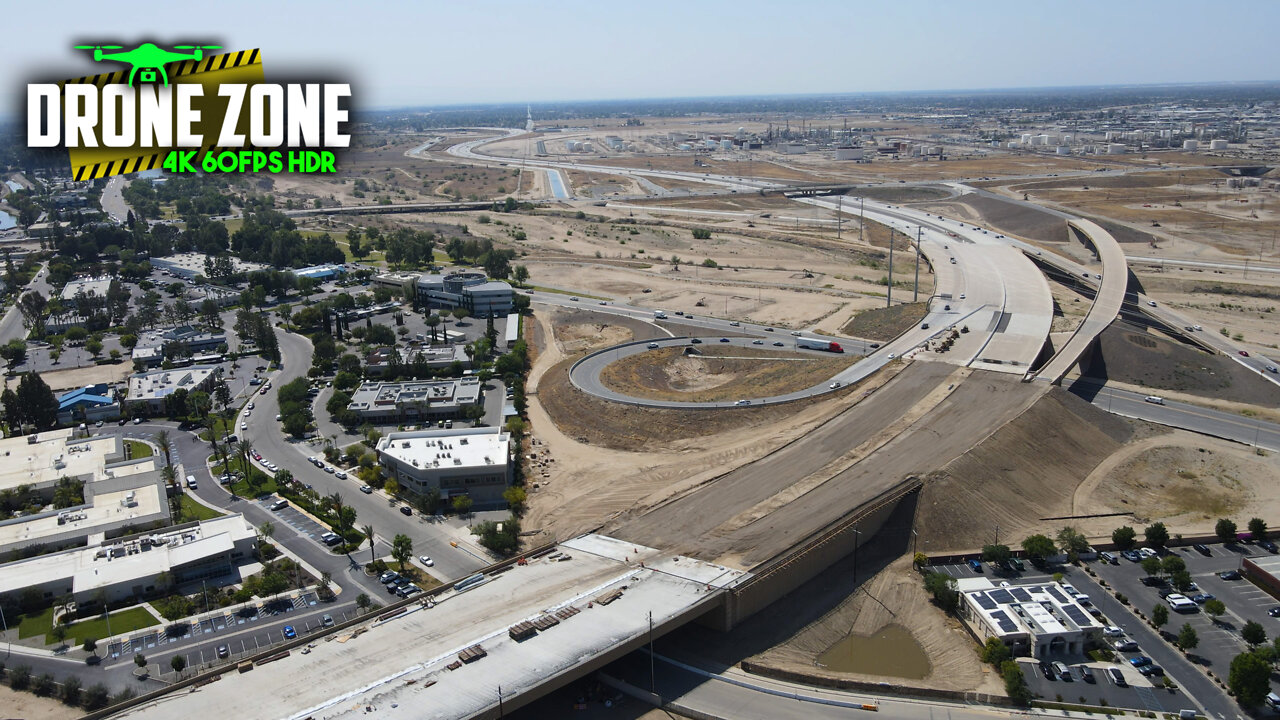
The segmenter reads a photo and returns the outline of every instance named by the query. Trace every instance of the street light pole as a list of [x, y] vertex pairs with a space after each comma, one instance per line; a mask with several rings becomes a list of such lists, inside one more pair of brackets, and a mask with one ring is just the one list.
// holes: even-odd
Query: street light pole
[[922, 226], [919, 226], [917, 234], [917, 242], [915, 264], [915, 275], [913, 297], [913, 303], [918, 301], [919, 280], [919, 276], [921, 249]]
[[648, 612], [649, 629], [649, 650], [650, 662], [651, 684], [651, 694], [656, 694], [656, 679], [654, 662], [653, 633], [653, 625], [652, 610]]
[[894, 231], [891, 227], [889, 241], [889, 261], [887, 283], [887, 300], [886, 307], [891, 307], [892, 299], [893, 276], [894, 238]]

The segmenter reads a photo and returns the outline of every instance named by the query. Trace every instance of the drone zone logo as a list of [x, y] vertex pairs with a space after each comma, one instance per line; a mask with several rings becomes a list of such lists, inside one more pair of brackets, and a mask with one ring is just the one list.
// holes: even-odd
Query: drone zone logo
[[93, 61], [122, 63], [127, 69], [53, 83], [32, 83], [27, 86], [28, 147], [67, 148], [75, 180], [86, 180], [159, 168], [176, 173], [212, 172], [335, 173], [335, 150], [348, 148], [351, 139], [347, 129], [351, 92], [349, 83], [265, 83], [260, 49], [211, 54], [224, 48], [216, 45], [173, 45], [170, 51], [147, 41], [130, 50], [120, 45], [79, 45], [75, 49], [91, 51]]

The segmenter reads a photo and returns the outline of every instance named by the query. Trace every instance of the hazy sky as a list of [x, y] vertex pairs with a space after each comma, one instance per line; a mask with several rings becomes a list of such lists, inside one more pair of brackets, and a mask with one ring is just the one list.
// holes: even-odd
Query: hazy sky
[[127, 45], [147, 39], [176, 45], [214, 39], [230, 49], [262, 48], [267, 76], [284, 71], [320, 74], [335, 70], [353, 82], [358, 107], [368, 108], [482, 102], [537, 102], [554, 100], [1027, 87], [1280, 79], [1280, 1], [1244, 0], [1219, 7], [1201, 2], [1076, 1], [1072, 2], [916, 0], [730, 2], [693, 0], [619, 3], [608, 0], [402, 2], [226, 0], [198, 3], [61, 0], [51, 2], [20, 1], [6, 7], [0, 67], [11, 82], [9, 92], [0, 92], [0, 115], [16, 113], [23, 84], [37, 73], [65, 79], [94, 69], [87, 53], [69, 49], [83, 39]]

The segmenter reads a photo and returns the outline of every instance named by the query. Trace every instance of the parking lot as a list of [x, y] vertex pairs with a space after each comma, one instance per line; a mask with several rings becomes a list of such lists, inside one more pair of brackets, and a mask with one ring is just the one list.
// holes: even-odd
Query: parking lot
[[[1149, 710], [1159, 712], [1173, 712], [1193, 706], [1182, 692], [1153, 687], [1151, 682], [1128, 663], [1083, 663], [1093, 670], [1094, 682], [1085, 682], [1078, 664], [1069, 667], [1069, 680], [1043, 673], [1040, 665], [1032, 661], [1020, 661], [1029, 689], [1044, 700]], [[1106, 671], [1109, 668], [1119, 668], [1124, 678], [1125, 686], [1117, 685]]]
[[[1224, 676], [1232, 659], [1247, 648], [1240, 636], [1240, 630], [1247, 621], [1255, 621], [1262, 625], [1270, 639], [1280, 633], [1280, 618], [1270, 617], [1268, 611], [1280, 606], [1280, 602], [1242, 576], [1238, 579], [1224, 579], [1218, 574], [1240, 569], [1242, 558], [1271, 555], [1256, 545], [1241, 543], [1205, 545], [1208, 555], [1189, 546], [1172, 549], [1168, 553], [1182, 558], [1198, 589], [1187, 594], [1210, 594], [1225, 604], [1227, 611], [1216, 623], [1202, 610], [1203, 602], [1192, 612], [1180, 613], [1171, 611], [1169, 621], [1164, 629], [1174, 635], [1185, 623], [1196, 629], [1199, 643], [1190, 656], [1194, 661]], [[1091, 564], [1092, 569], [1118, 592], [1125, 595], [1133, 606], [1149, 617], [1155, 605], [1164, 603], [1159, 594], [1163, 587], [1143, 585], [1142, 580], [1147, 575], [1136, 562], [1120, 558], [1115, 566], [1097, 560]]]
[[[325, 532], [330, 532], [330, 528], [317, 522], [290, 504], [283, 508], [274, 512], [277, 532], [284, 526], [291, 528], [299, 535], [310, 538], [321, 545], [325, 545], [320, 538]], [[269, 511], [271, 507], [279, 498], [273, 495], [255, 500], [261, 507]]]

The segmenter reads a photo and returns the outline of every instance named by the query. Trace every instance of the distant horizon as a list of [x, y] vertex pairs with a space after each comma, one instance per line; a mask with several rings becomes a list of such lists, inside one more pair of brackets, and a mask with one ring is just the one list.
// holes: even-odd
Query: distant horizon
[[1121, 83], [1097, 85], [1073, 85], [940, 89], [812, 92], [796, 93], [772, 93], [705, 95], [691, 95], [579, 98], [567, 98], [544, 100], [478, 101], [474, 102], [422, 105], [395, 105], [359, 108], [363, 112], [386, 112], [400, 110], [460, 109], [533, 106], [549, 106], [572, 103], [581, 104], [641, 102], [663, 101], [668, 102], [686, 102], [760, 99], [885, 97], [998, 95], [1037, 92], [1096, 91], [1121, 89], [1223, 87], [1257, 87], [1276, 86], [1278, 94], [1275, 100], [1280, 102], [1280, 79], [1235, 81], [1227, 80], [1147, 83]]

